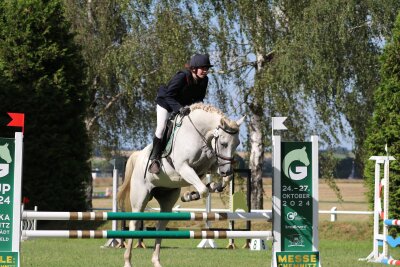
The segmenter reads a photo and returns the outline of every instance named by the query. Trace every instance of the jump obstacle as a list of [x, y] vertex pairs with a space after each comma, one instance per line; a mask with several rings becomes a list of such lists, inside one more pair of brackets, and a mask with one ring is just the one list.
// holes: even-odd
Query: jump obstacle
[[35, 238], [46, 238], [50, 237], [55, 238], [83, 238], [87, 239], [98, 238], [149, 238], [156, 239], [154, 238], [173, 239], [198, 239], [209, 238], [218, 239], [241, 238], [265, 238], [272, 237], [272, 231], [117, 231], [107, 230], [103, 231], [91, 230], [83, 231], [85, 230], [60, 230], [62, 231], [54, 230], [28, 230], [22, 232], [22, 239]]
[[[398, 246], [400, 242], [400, 238], [394, 238], [388, 234], [389, 226], [400, 226], [400, 220], [388, 218], [389, 214], [389, 168], [390, 162], [396, 159], [391, 156], [373, 156], [369, 159], [375, 161], [374, 190], [374, 215], [373, 238], [373, 251], [366, 258], [362, 258], [358, 260], [400, 266], [400, 260], [395, 260], [389, 256], [389, 246], [394, 247]], [[384, 168], [383, 173], [383, 179], [381, 179], [381, 164]], [[383, 220], [382, 233], [380, 230], [380, 221]], [[383, 189], [383, 200], [382, 197], [382, 187]], [[382, 200], [383, 202], [383, 211], [382, 208]], [[383, 249], [380, 251], [379, 247]]]
[[239, 220], [264, 220], [271, 221], [271, 213], [251, 213], [241, 212], [219, 213], [205, 213], [183, 212], [175, 213], [177, 212], [164, 212], [160, 213], [146, 212], [33, 212], [22, 212], [22, 219], [51, 220], [60, 220], [83, 221], [96, 221], [119, 220], [168, 220], [191, 221], [216, 221]]
[[[281, 262], [296, 259], [291, 263], [298, 264], [308, 263], [308, 266], [319, 266], [319, 254], [317, 250], [318, 240], [318, 229], [315, 223], [318, 219], [318, 137], [313, 137], [311, 142], [285, 142], [293, 144], [286, 145], [280, 142], [280, 137], [274, 136], [274, 158], [273, 225], [273, 231], [117, 231], [113, 230], [103, 231], [56, 231], [29, 230], [21, 231], [21, 218], [30, 219], [35, 218], [41, 220], [120, 220], [133, 219], [156, 220], [172, 220], [271, 220], [270, 214], [264, 213], [179, 213], [129, 213], [107, 212], [32, 212], [21, 212], [22, 148], [22, 133], [16, 133], [11, 145], [13, 152], [11, 163], [0, 164], [0, 168], [11, 170], [5, 174], [0, 172], [3, 184], [0, 184], [0, 196], [9, 200], [5, 203], [3, 216], [0, 220], [0, 257], [9, 261], [12, 266], [20, 267], [20, 238], [43, 238], [47, 237], [66, 238], [145, 238], [200, 239], [208, 238], [219, 239], [244, 238], [268, 238], [273, 237], [273, 267], [281, 266]], [[287, 162], [288, 155], [301, 155], [290, 162]], [[11, 141], [0, 138], [0, 144]], [[286, 179], [290, 184], [284, 184]]]

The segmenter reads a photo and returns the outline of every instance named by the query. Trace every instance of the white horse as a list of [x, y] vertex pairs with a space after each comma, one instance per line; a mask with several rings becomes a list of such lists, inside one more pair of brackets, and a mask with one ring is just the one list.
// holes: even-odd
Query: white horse
[[[148, 146], [142, 150], [131, 155], [127, 162], [124, 183], [120, 188], [118, 195], [119, 204], [124, 203], [126, 211], [143, 212], [149, 200], [153, 197], [157, 200], [160, 206], [161, 212], [171, 212], [180, 195], [181, 187], [193, 185], [198, 192], [188, 192], [182, 196], [182, 201], [187, 201], [207, 197], [210, 192], [220, 191], [228, 184], [232, 177], [232, 165], [234, 153], [240, 142], [238, 137], [239, 127], [244, 118], [236, 122], [226, 118], [224, 114], [213, 106], [198, 103], [191, 105], [190, 115], [181, 118], [181, 125], [174, 134], [173, 145], [169, 160], [162, 158], [162, 169], [158, 175], [147, 172], [152, 146]], [[200, 180], [210, 171], [217, 170], [223, 179], [222, 184], [212, 184], [206, 185]], [[152, 262], [155, 267], [161, 267], [160, 260], [160, 253], [161, 239], [156, 239], [152, 258]], [[132, 239], [128, 239], [124, 256], [125, 263], [124, 267], [131, 267], [131, 259]], [[128, 230], [133, 231], [139, 227], [139, 221], [130, 221]], [[157, 230], [165, 230], [168, 221], [158, 221]], [[130, 207], [126, 204], [130, 202]]]

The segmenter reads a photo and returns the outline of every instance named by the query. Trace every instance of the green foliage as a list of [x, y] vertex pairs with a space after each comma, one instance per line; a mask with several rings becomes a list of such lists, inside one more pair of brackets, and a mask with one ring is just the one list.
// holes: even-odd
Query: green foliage
[[117, 150], [123, 146], [129, 146], [135, 148], [141, 148], [148, 140], [148, 136], [153, 134], [155, 124], [155, 99], [159, 86], [168, 82], [175, 72], [183, 68], [190, 56], [196, 52], [200, 42], [196, 36], [198, 31], [205, 35], [201, 28], [193, 26], [198, 22], [191, 15], [189, 7], [179, 1], [129, 1], [123, 0], [101, 1], [93, 1], [84, 5], [78, 1], [63, 0], [66, 4], [66, 15], [73, 26], [73, 30], [76, 34], [75, 40], [82, 46], [84, 58], [88, 65], [87, 74], [87, 80], [89, 88], [89, 108], [87, 114], [87, 128], [95, 146], [103, 148], [103, 152]]
[[399, 162], [400, 158], [400, 14], [397, 18], [393, 31], [392, 37], [385, 46], [383, 56], [382, 54], [381, 75], [382, 81], [374, 94], [375, 106], [373, 117], [368, 130], [368, 137], [365, 143], [365, 159], [366, 167], [364, 172], [369, 190], [369, 199], [371, 203], [373, 202], [374, 188], [374, 161], [367, 160], [371, 156], [386, 156], [385, 147], [387, 143], [389, 155], [393, 156], [397, 159], [390, 164], [390, 195], [389, 199], [390, 203], [390, 218], [400, 218], [400, 166]]
[[[25, 114], [24, 160], [23, 165], [23, 196], [31, 199], [28, 208], [36, 205], [42, 210], [86, 210], [85, 189], [85, 183], [90, 176], [90, 169], [88, 165], [89, 151], [88, 140], [84, 123], [84, 117], [86, 106], [87, 93], [84, 81], [84, 64], [78, 48], [73, 41], [73, 37], [69, 32], [69, 26], [63, 15], [63, 7], [60, 1], [42, 1], [38, 0], [24, 1], [7, 0], [0, 3], [0, 99], [4, 100], [1, 105], [1, 115], [7, 112], [21, 112]], [[6, 129], [5, 133], [10, 134], [10, 130]]]
[[[307, 1], [232, 1], [209, 1], [201, 1], [211, 6], [214, 20], [209, 20], [211, 24], [217, 24], [215, 43], [222, 66], [226, 66], [224, 79], [232, 79], [237, 87], [237, 95], [238, 107], [250, 114], [250, 122], [256, 118], [263, 124], [256, 127], [252, 124], [248, 129], [250, 136], [262, 129], [263, 144], [267, 148], [271, 146], [271, 139], [268, 135], [271, 131], [270, 116], [288, 116], [286, 123], [289, 130], [282, 133], [283, 140], [303, 140], [312, 135], [319, 135], [321, 144], [330, 148], [338, 144], [340, 135], [354, 135], [357, 168], [362, 169], [362, 145], [366, 137], [365, 131], [367, 122], [373, 111], [373, 92], [379, 81], [378, 56], [380, 52], [380, 38], [388, 36], [388, 29], [393, 24], [392, 20], [400, 6], [399, 1], [349, 1], [339, 0], [327, 1], [323, 0]], [[335, 166], [333, 159], [326, 158], [324, 168], [331, 168]], [[344, 122], [348, 122], [352, 129], [348, 130]], [[253, 142], [252, 147], [263, 147]], [[333, 172], [328, 169], [324, 173]]]

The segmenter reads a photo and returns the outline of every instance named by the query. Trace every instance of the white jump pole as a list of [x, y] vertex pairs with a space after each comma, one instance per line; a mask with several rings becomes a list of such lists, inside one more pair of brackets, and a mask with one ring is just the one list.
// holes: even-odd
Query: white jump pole
[[[112, 179], [113, 183], [112, 192], [112, 212], [117, 212], [117, 198], [118, 178], [118, 171], [115, 167], [115, 158], [112, 162], [113, 166], [113, 175]], [[122, 241], [115, 238], [111, 238], [113, 239], [109, 239], [103, 247], [120, 247]], [[117, 230], [117, 220], [113, 220], [112, 223], [112, 230], [115, 231]]]
[[[197, 248], [217, 248], [217, 247], [213, 239], [202, 239], [200, 243], [197, 246]], [[208, 194], [207, 198], [206, 199], [206, 212], [209, 213], [211, 212], [211, 194]], [[207, 183], [211, 183], [211, 174], [206, 174], [206, 177]], [[211, 226], [211, 222], [207, 220], [206, 223], [206, 227], [208, 230]]]
[[[380, 219], [384, 220], [388, 218], [389, 202], [389, 167], [390, 161], [395, 160], [395, 158], [391, 156], [373, 156], [368, 159], [375, 161], [374, 188], [374, 215], [373, 238], [373, 249], [371, 253], [365, 258], [359, 258], [360, 261], [376, 262], [380, 263], [384, 259], [388, 259], [389, 257], [387, 238], [388, 234], [388, 226], [385, 224], [383, 224], [382, 232], [380, 234]], [[381, 204], [381, 184], [383, 187], [383, 210]], [[383, 164], [383, 179], [381, 179], [381, 164]], [[380, 242], [382, 242], [382, 253], [380, 253], [379, 248]]]

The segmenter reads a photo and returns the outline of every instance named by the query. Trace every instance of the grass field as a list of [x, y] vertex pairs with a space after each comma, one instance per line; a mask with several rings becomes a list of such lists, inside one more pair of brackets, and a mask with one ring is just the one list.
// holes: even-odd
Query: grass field
[[[107, 240], [36, 239], [22, 242], [22, 255], [21, 260], [22, 266], [55, 266], [59, 267], [80, 266], [106, 266], [111, 267], [116, 266], [123, 267], [123, 249], [101, 248]], [[329, 222], [330, 215], [320, 215], [319, 231], [320, 235], [320, 258], [323, 266], [379, 266], [376, 264], [360, 262], [357, 259], [365, 257], [372, 251], [372, 215], [338, 215], [338, 222]], [[219, 249], [199, 249], [195, 247], [201, 240], [164, 240], [161, 255], [162, 266], [189, 266], [198, 267], [217, 266], [221, 267], [228, 266], [270, 266], [271, 258], [270, 243], [268, 251], [251, 251], [241, 248], [245, 240], [234, 240], [239, 248], [234, 250], [225, 249], [228, 240], [216, 240]], [[352, 180], [348, 181], [337, 181], [343, 197], [343, 201], [339, 203], [334, 193], [324, 182], [320, 183], [320, 210], [328, 210], [335, 206], [340, 210], [369, 210], [365, 195], [366, 191], [362, 181]], [[151, 266], [151, 259], [153, 240], [146, 240], [147, 249], [134, 249], [133, 254], [134, 266], [141, 267]], [[204, 223], [178, 222], [170, 222], [169, 227], [188, 228], [204, 228]], [[264, 209], [271, 209], [271, 187], [270, 180], [265, 181]], [[226, 195], [213, 195], [213, 208], [228, 208]], [[110, 208], [112, 202], [108, 199], [95, 199], [94, 206], [100, 208]], [[252, 227], [256, 230], [271, 229], [271, 223], [253, 223]], [[182, 207], [204, 207], [204, 202], [200, 201], [192, 203], [176, 203]], [[64, 222], [57, 224], [63, 228], [82, 228], [81, 224]], [[100, 229], [111, 229], [110, 222], [106, 223], [94, 224], [88, 227]], [[99, 191], [110, 185], [105, 180], [95, 183]], [[390, 250], [393, 257], [400, 256], [399, 248]], [[213, 224], [213, 227], [227, 227], [226, 223], [221, 222]], [[158, 207], [156, 202], [152, 201], [149, 206]], [[49, 228], [56, 227], [53, 225], [42, 225], [42, 227]], [[148, 226], [153, 226], [155, 222], [149, 222]]]

